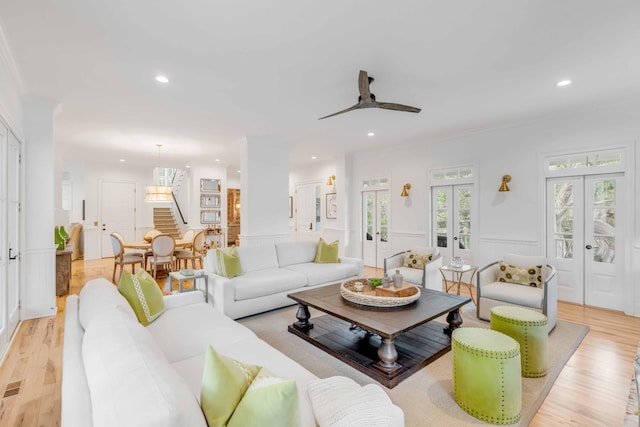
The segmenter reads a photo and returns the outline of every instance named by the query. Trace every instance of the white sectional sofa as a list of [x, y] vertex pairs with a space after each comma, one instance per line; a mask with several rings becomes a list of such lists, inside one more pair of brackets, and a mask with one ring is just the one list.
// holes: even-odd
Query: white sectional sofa
[[[296, 380], [302, 427], [316, 425], [307, 385], [319, 379], [306, 369], [260, 339], [249, 329], [212, 308], [199, 291], [165, 296], [165, 312], [146, 328], [140, 324], [128, 303], [113, 284], [105, 279], [95, 279], [86, 284], [79, 296], [72, 295], [67, 298], [66, 305], [63, 354], [62, 409], [61, 426], [66, 427], [135, 426], [172, 427], [179, 426], [190, 427], [207, 426], [199, 405], [200, 391], [206, 351], [210, 344], [219, 353], [243, 362], [267, 367], [275, 376]], [[402, 426], [404, 417], [401, 409], [390, 403], [389, 413], [393, 426]]]
[[[437, 248], [422, 246], [414, 246], [409, 249], [390, 256], [384, 259], [384, 271], [391, 278], [397, 269], [403, 275], [404, 281], [430, 289], [442, 291], [442, 278], [438, 269], [442, 266], [442, 256]], [[424, 264], [422, 269], [404, 267], [405, 258], [409, 253], [420, 254], [431, 254], [431, 261]]]
[[217, 274], [215, 251], [211, 250], [206, 254], [204, 266], [208, 275], [210, 296], [215, 308], [233, 319], [239, 318], [294, 304], [287, 294], [306, 289], [338, 283], [345, 280], [363, 275], [363, 260], [355, 258], [340, 257], [340, 263], [313, 263], [316, 255], [317, 242], [307, 241], [300, 241], [251, 246], [241, 246], [237, 248], [243, 274], [230, 279]]

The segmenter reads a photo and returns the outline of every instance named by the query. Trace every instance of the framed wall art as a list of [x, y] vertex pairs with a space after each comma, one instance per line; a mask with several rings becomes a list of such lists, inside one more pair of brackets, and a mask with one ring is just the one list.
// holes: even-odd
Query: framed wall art
[[204, 224], [220, 224], [221, 222], [221, 217], [220, 210], [201, 210], [201, 223]]
[[220, 195], [218, 194], [213, 194], [201, 193], [200, 198], [200, 207], [207, 208], [219, 208], [221, 203]]
[[221, 190], [221, 180], [219, 179], [208, 179], [202, 178], [200, 181], [200, 190], [201, 192], [212, 193], [219, 193]]
[[326, 196], [326, 218], [329, 219], [336, 219], [337, 217], [337, 204], [336, 193], [327, 193]]

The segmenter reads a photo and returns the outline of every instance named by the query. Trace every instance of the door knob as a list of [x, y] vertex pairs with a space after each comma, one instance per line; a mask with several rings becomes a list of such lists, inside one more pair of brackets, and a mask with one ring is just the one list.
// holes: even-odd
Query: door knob
[[587, 244], [585, 247], [587, 250], [591, 250], [592, 249], [592, 245]]
[[458, 239], [458, 238], [456, 235], [453, 239], [455, 240], [453, 241], [457, 241]]

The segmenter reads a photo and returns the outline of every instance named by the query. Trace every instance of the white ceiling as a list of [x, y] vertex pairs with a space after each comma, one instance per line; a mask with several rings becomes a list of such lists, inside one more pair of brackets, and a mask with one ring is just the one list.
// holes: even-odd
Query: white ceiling
[[[28, 93], [59, 101], [62, 108], [55, 122], [56, 145], [65, 151], [65, 162], [88, 155], [115, 163], [122, 157], [135, 164], [156, 163], [157, 144], [163, 144], [162, 157], [176, 163], [197, 164], [217, 158], [230, 166], [239, 164], [239, 140], [248, 135], [280, 135], [292, 142], [292, 168], [307, 167], [312, 155], [327, 163], [336, 153], [355, 152], [409, 141], [416, 142], [556, 115], [579, 108], [591, 108], [640, 96], [640, 2], [636, 0], [406, 0], [401, 2], [352, 0], [307, 1], [303, 0], [185, 0], [1, 0], [0, 21]], [[402, 103], [423, 108], [419, 114], [373, 109], [359, 110], [319, 121], [320, 117], [348, 107], [358, 102], [357, 75], [362, 68], [377, 80], [370, 86], [379, 101]], [[157, 74], [167, 75], [171, 83], [164, 85], [153, 81]], [[555, 82], [568, 77], [574, 84], [558, 89]]]

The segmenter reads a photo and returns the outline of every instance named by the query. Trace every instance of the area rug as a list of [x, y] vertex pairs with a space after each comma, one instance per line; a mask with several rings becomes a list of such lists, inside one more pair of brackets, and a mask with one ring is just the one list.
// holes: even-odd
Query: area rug
[[[423, 368], [392, 389], [383, 388], [388, 394], [393, 402], [402, 408], [404, 412], [406, 426], [465, 426], [487, 424], [469, 415], [458, 406], [453, 397], [452, 364], [451, 353], [449, 352], [439, 359]], [[287, 326], [295, 321], [296, 307], [289, 307], [238, 320], [243, 324], [254, 331], [259, 337], [291, 358], [319, 377], [323, 378], [338, 375], [350, 377], [360, 384], [377, 383], [376, 381], [287, 331]], [[555, 329], [549, 336], [549, 356], [548, 375], [542, 378], [522, 378], [523, 405], [521, 419], [515, 426], [527, 426], [544, 400], [563, 367], [580, 344], [589, 329], [585, 326], [559, 320]], [[475, 307], [471, 304], [463, 308], [464, 326], [489, 328], [489, 322], [478, 320], [475, 316]], [[322, 313], [311, 310], [312, 319]]]

